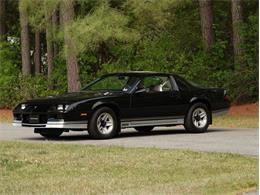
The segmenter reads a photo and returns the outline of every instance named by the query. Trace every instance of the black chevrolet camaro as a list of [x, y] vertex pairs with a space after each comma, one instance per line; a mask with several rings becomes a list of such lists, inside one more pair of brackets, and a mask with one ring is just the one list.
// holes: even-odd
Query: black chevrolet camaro
[[35, 128], [34, 132], [48, 138], [54, 138], [59, 136], [65, 131], [82, 131], [87, 130], [89, 134], [92, 138], [103, 139], [115, 137], [123, 128], [133, 127], [140, 132], [149, 132], [156, 126], [165, 126], [184, 125], [187, 132], [198, 133], [207, 131], [208, 126], [212, 123], [212, 116], [226, 113], [230, 106], [230, 102], [225, 90], [217, 88], [203, 88], [185, 80], [176, 74], [172, 74], [152, 72], [127, 72], [125, 73], [115, 73], [102, 76], [94, 81], [78, 92], [70, 93], [58, 96], [51, 96], [46, 98], [29, 100], [18, 105], [13, 111], [14, 118], [13, 125], [18, 126], [31, 127]]

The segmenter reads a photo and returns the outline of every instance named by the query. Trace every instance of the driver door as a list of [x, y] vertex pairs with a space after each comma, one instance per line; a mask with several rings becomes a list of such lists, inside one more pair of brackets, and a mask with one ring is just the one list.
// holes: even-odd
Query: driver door
[[148, 76], [143, 78], [140, 82], [138, 87], [135, 92], [132, 96], [132, 103], [131, 108], [132, 114], [131, 118], [135, 119], [152, 119], [150, 118], [158, 119], [178, 115], [179, 104], [181, 100], [180, 96], [179, 91], [174, 90], [170, 77], [166, 76]]

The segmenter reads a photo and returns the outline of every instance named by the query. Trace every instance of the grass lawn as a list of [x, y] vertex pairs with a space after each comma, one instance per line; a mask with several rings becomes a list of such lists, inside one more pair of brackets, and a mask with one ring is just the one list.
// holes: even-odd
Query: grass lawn
[[222, 116], [214, 118], [213, 119], [213, 125], [210, 127], [221, 127], [238, 128], [258, 128], [259, 126], [258, 121], [259, 123], [259, 119], [258, 115], [249, 116], [245, 115], [234, 115], [236, 116], [230, 115], [225, 115], [227, 116]]
[[0, 141], [0, 194], [85, 194], [89, 193], [94, 194], [104, 193], [123, 194], [231, 194], [235, 194], [249, 190], [257, 189], [258, 181], [258, 158], [233, 154], [221, 153], [195, 152], [186, 150], [167, 150], [151, 148], [133, 148], [93, 146], [86, 145], [46, 144], [14, 142], [10, 142]]

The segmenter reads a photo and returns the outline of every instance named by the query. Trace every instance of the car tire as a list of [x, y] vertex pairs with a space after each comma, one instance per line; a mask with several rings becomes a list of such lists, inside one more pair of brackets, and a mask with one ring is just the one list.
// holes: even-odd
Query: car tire
[[190, 108], [185, 118], [184, 126], [187, 132], [192, 133], [202, 133], [207, 131], [209, 124], [210, 118], [210, 114], [208, 109], [206, 105], [202, 103], [194, 103]]
[[107, 139], [115, 137], [118, 134], [119, 130], [119, 123], [117, 117], [115, 113], [111, 108], [107, 107], [101, 107], [94, 112], [89, 122], [89, 124], [88, 131], [91, 138], [98, 139]]
[[145, 133], [149, 132], [153, 130], [154, 126], [144, 126], [140, 127], [135, 127], [135, 130], [139, 132]]
[[44, 130], [39, 132], [40, 135], [48, 139], [54, 139], [59, 137], [63, 132], [63, 130], [58, 130], [54, 129], [51, 131], [44, 131]]

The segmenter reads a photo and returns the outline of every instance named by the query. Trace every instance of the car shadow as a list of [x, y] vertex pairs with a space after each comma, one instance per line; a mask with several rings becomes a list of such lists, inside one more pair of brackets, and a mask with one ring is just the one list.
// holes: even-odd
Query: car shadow
[[[190, 133], [188, 133], [183, 129], [178, 129], [174, 128], [176, 129], [169, 129], [161, 130], [157, 129], [147, 133], [143, 133], [132, 130], [133, 131], [125, 131], [127, 132], [122, 131], [119, 135], [112, 139], [120, 139], [136, 137], [151, 137], [163, 135], [172, 135], [185, 134], [190, 135]], [[78, 141], [91, 140], [95, 140], [88, 135], [86, 131], [85, 131], [78, 134], [63, 133], [59, 138], [53, 139], [48, 139], [43, 137], [39, 135], [33, 137], [21, 138], [24, 140], [40, 141], [47, 140], [66, 141]], [[206, 134], [211, 133], [215, 133], [225, 131], [235, 131], [236, 129], [213, 128], [212, 128], [207, 131]]]

